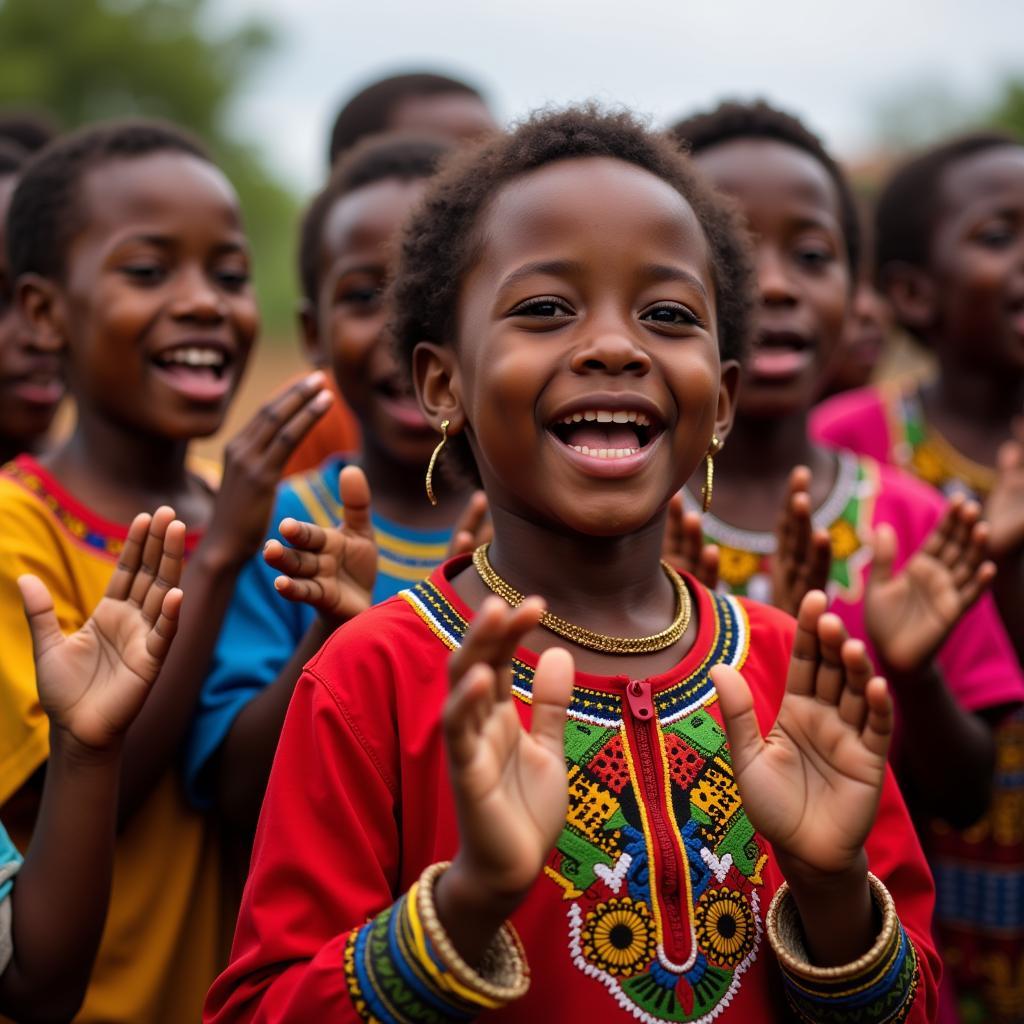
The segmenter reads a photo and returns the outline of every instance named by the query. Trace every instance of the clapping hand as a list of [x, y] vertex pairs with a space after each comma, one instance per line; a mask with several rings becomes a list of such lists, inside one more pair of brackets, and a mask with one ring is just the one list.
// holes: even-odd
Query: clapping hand
[[813, 527], [810, 493], [811, 473], [806, 466], [797, 466], [791, 471], [787, 491], [776, 527], [777, 548], [772, 561], [772, 604], [789, 614], [796, 615], [805, 596], [813, 590], [823, 590], [828, 583], [831, 565], [831, 545], [828, 530]]
[[694, 511], [685, 511], [682, 496], [676, 493], [669, 502], [663, 549], [663, 558], [678, 571], [690, 573], [709, 589], [714, 589], [718, 584], [719, 550], [718, 545], [705, 543], [700, 514]]

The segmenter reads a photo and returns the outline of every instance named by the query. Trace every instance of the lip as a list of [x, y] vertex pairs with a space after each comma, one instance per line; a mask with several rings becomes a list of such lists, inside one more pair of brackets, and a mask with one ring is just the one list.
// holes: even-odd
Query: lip
[[403, 429], [419, 433], [431, 433], [431, 428], [415, 399], [410, 396], [394, 396], [375, 389], [376, 400], [384, 414]]
[[[619, 479], [635, 475], [642, 471], [653, 457], [662, 442], [666, 432], [662, 430], [643, 447], [631, 455], [614, 458], [603, 458], [582, 453], [563, 443], [549, 430], [545, 430], [546, 440], [558, 449], [571, 465], [586, 475], [604, 479]], [[584, 408], [596, 408], [592, 404]]]
[[47, 379], [33, 378], [24, 378], [10, 382], [8, 386], [10, 393], [26, 404], [44, 407], [56, 407], [65, 395], [66, 389], [62, 380], [55, 376]]
[[[647, 416], [658, 436], [665, 430], [666, 418], [656, 403], [645, 396], [633, 393], [596, 392], [582, 395], [569, 401], [558, 407], [552, 415], [546, 418], [545, 427], [549, 430], [568, 416], [590, 410], [601, 411], [624, 411], [642, 413]], [[652, 438], [647, 447], [656, 439]]]
[[[150, 351], [148, 357], [151, 367], [165, 385], [191, 402], [216, 405], [222, 403], [235, 387], [237, 346], [222, 339], [198, 336], [176, 339]], [[211, 349], [223, 354], [225, 362], [219, 375], [207, 373], [183, 364], [163, 366], [157, 361], [168, 353], [183, 348]]]
[[788, 382], [802, 375], [814, 361], [815, 345], [806, 335], [794, 330], [762, 329], [749, 357], [748, 368], [750, 376], [758, 381]]

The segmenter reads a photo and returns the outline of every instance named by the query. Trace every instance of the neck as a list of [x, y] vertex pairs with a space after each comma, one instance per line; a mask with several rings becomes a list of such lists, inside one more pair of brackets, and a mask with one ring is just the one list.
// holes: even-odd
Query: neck
[[454, 523], [473, 489], [464, 483], [452, 483], [442, 471], [436, 471], [434, 489], [439, 502], [436, 507], [430, 505], [425, 492], [424, 479], [427, 461], [420, 465], [412, 465], [397, 458], [377, 443], [370, 433], [363, 430], [363, 448], [359, 462], [369, 481], [374, 507], [387, 518], [404, 525], [429, 529], [442, 529]]
[[1024, 374], [1010, 371], [1000, 373], [970, 360], [949, 353], [939, 347], [940, 374], [931, 392], [932, 399], [946, 418], [1005, 434], [1009, 423], [1024, 412]]
[[799, 410], [783, 416], [773, 417], [755, 417], [737, 416], [727, 442], [722, 451], [716, 458], [716, 466], [722, 469], [722, 482], [728, 487], [750, 479], [769, 481], [779, 478], [785, 479], [796, 464], [812, 465], [816, 457], [816, 450], [808, 435], [808, 415], [806, 410]]

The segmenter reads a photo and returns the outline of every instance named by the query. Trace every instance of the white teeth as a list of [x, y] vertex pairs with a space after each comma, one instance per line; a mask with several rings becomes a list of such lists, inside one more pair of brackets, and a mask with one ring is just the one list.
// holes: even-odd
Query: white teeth
[[643, 413], [630, 410], [588, 410], [567, 415], [559, 422], [565, 424], [577, 423], [583, 421], [605, 423], [613, 422], [618, 423], [634, 423], [640, 426], [651, 426], [651, 420]]
[[159, 356], [160, 362], [199, 367], [222, 367], [226, 361], [224, 353], [218, 349], [190, 346], [174, 349]]
[[636, 448], [600, 449], [593, 449], [585, 445], [573, 445], [573, 449], [582, 454], [605, 459], [623, 458], [634, 454], [641, 449]]
[[613, 418], [613, 413], [607, 410], [597, 410], [596, 417], [597, 422], [602, 423], [612, 422]]
[[625, 411], [620, 410], [612, 413], [612, 422], [619, 423], [626, 423], [631, 421], [631, 414]]

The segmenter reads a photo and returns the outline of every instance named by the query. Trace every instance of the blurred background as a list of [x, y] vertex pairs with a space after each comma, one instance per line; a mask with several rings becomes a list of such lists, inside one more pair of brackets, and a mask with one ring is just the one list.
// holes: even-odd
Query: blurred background
[[1017, 0], [857, 0], [847, 4], [789, 0], [724, 0], [711, 4], [680, 0], [435, 0], [428, 4], [396, 0], [0, 0], [0, 105], [47, 112], [61, 130], [101, 117], [136, 113], [168, 117], [203, 135], [240, 193], [255, 256], [256, 283], [264, 318], [263, 343], [227, 429], [231, 431], [255, 401], [300, 364], [294, 329], [296, 225], [299, 209], [326, 173], [327, 132], [338, 108], [352, 93], [381, 75], [410, 70], [449, 72], [478, 86], [501, 118], [514, 119], [539, 106], [595, 97], [606, 104], [625, 104], [662, 123], [723, 98], [763, 96], [805, 118], [847, 164], [866, 196], [904, 151], [966, 126], [997, 125], [1024, 135], [1024, 5]]

